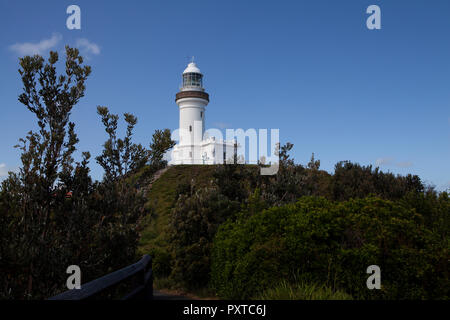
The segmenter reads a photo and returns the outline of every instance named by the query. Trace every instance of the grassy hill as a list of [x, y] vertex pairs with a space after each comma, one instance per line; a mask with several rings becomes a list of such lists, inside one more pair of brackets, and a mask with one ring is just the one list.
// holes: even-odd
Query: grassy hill
[[151, 211], [144, 224], [144, 228], [141, 232], [141, 237], [139, 245], [139, 254], [144, 254], [157, 251], [166, 251], [168, 243], [167, 234], [167, 230], [169, 222], [170, 212], [173, 206], [177, 190], [181, 186], [188, 184], [193, 180], [196, 186], [207, 186], [213, 178], [212, 176], [216, 166], [190, 165], [179, 165], [170, 167], [153, 184], [147, 195], [148, 201], [145, 206]]

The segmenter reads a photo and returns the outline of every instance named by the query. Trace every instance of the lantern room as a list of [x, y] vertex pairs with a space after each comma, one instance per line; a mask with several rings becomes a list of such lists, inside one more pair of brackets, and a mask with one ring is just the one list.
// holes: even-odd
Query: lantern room
[[191, 62], [184, 71], [183, 74], [183, 82], [181, 90], [183, 91], [186, 90], [193, 90], [204, 91], [202, 82], [203, 76], [200, 70], [196, 65], [194, 62]]

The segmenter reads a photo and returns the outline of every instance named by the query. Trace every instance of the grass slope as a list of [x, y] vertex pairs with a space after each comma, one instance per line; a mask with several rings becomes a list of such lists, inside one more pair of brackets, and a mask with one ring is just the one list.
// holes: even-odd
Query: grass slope
[[151, 214], [146, 219], [141, 235], [138, 252], [140, 255], [149, 253], [155, 250], [161, 250], [166, 251], [168, 246], [167, 230], [170, 220], [170, 213], [173, 206], [178, 186], [189, 183], [194, 180], [195, 185], [200, 187], [208, 185], [213, 178], [212, 176], [216, 166], [190, 165], [178, 165], [169, 167], [167, 171], [163, 173], [161, 177], [153, 183], [152, 188], [148, 191], [146, 207], [150, 209]]

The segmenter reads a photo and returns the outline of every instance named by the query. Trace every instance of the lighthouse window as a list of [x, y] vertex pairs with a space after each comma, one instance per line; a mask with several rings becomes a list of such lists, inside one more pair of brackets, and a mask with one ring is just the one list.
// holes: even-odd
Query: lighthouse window
[[189, 131], [192, 132], [192, 126], [189, 126]]
[[203, 118], [203, 112], [200, 112], [200, 117]]
[[187, 74], [183, 74], [183, 87], [202, 87], [202, 75], [197, 73], [185, 73]]

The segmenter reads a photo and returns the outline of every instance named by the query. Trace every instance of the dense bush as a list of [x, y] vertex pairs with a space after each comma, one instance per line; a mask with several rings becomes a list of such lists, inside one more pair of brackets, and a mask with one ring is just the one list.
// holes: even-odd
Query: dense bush
[[152, 258], [152, 270], [154, 275], [159, 278], [165, 278], [169, 276], [171, 272], [172, 268], [171, 264], [173, 259], [169, 251], [157, 247], [153, 247], [147, 252]]
[[239, 203], [235, 201], [231, 201], [225, 196], [219, 193], [217, 189], [213, 187], [206, 187], [196, 190], [192, 187], [187, 194], [179, 194], [174, 208], [172, 211], [171, 223], [169, 229], [172, 251], [174, 255], [171, 277], [174, 281], [187, 288], [197, 288], [206, 286], [209, 282], [210, 264], [210, 248], [217, 229], [221, 223], [236, 213], [239, 209]]
[[[376, 195], [383, 199], [396, 200], [400, 199], [409, 193], [423, 193], [425, 188], [418, 176], [414, 175], [401, 176], [383, 172], [378, 168], [374, 168], [370, 165], [364, 166], [348, 161], [342, 161], [335, 164], [334, 175], [320, 169], [320, 161], [315, 159], [313, 154], [309, 163], [305, 166], [296, 163], [289, 156], [288, 152], [294, 146], [288, 142], [280, 151], [280, 164], [278, 174], [271, 176], [261, 176], [258, 171], [246, 170], [246, 174], [243, 178], [247, 181], [252, 181], [248, 185], [251, 193], [255, 187], [260, 188], [262, 197], [269, 205], [276, 206], [295, 202], [299, 198], [303, 196], [321, 196], [330, 200], [343, 201], [353, 198], [363, 198], [369, 195]], [[242, 180], [239, 185], [246, 185]]]
[[[298, 274], [305, 280], [326, 285], [334, 289], [341, 289], [357, 298], [368, 299], [447, 298], [449, 285], [448, 278], [448, 240], [433, 232], [425, 223], [423, 214], [398, 202], [387, 201], [376, 198], [357, 199], [344, 202], [333, 202], [323, 198], [303, 197], [297, 203], [268, 209], [250, 216], [244, 213], [234, 222], [229, 221], [221, 226], [215, 238], [212, 253], [212, 283], [221, 297], [228, 298], [250, 298], [276, 285], [283, 280], [289, 280]], [[380, 265], [382, 290], [367, 290], [366, 281], [369, 275], [365, 273], [368, 265]], [[448, 197], [440, 199], [444, 210], [436, 213], [448, 221]]]
[[420, 193], [424, 191], [424, 186], [418, 176], [409, 174], [405, 176], [395, 175], [391, 173], [385, 173], [380, 170], [371, 166], [364, 166], [348, 161], [340, 161], [335, 166], [335, 170], [331, 184], [332, 194], [332, 199], [340, 201], [346, 200], [352, 198], [362, 198], [370, 194], [374, 194], [384, 199], [388, 199], [393, 200], [400, 199], [410, 192], [416, 193]]

